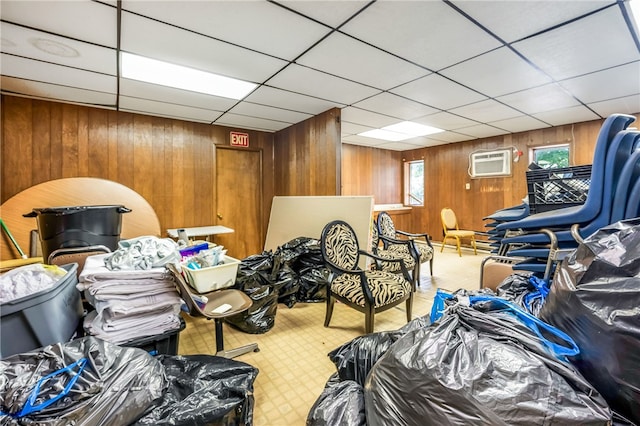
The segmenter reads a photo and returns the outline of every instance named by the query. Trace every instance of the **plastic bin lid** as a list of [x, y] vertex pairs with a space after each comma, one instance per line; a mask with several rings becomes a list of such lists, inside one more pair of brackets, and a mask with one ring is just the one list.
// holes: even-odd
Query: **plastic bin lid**
[[115, 209], [119, 213], [129, 213], [131, 210], [122, 205], [92, 205], [90, 206], [70, 206], [56, 207], [34, 208], [29, 213], [23, 214], [23, 217], [35, 217], [39, 215], [49, 214], [58, 215], [72, 214], [92, 209], [109, 210]]

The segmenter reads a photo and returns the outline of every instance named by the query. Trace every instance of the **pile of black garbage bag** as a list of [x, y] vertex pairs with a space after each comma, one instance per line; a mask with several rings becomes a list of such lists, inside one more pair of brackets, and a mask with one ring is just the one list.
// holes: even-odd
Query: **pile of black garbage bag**
[[572, 362], [584, 376], [605, 398], [616, 415], [616, 420], [622, 424], [640, 424], [640, 219], [633, 219], [606, 226], [587, 238], [571, 255], [565, 258], [555, 277], [550, 293], [540, 313], [540, 318], [562, 330], [573, 338], [581, 352], [572, 358]]
[[536, 424], [575, 425], [640, 425], [640, 218], [607, 226], [586, 239], [573, 254], [564, 259], [550, 287], [546, 282], [532, 280], [527, 276], [512, 276], [503, 282], [496, 295], [490, 290], [469, 292], [462, 289], [452, 294], [438, 290], [429, 323], [409, 324], [404, 329], [361, 336], [328, 354], [337, 369], [309, 413], [306, 425], [442, 425], [457, 424], [525, 425]]
[[318, 302], [326, 300], [326, 287], [328, 282], [329, 272], [322, 257], [319, 240], [305, 237], [298, 237], [277, 248], [274, 252], [266, 251], [260, 254], [253, 255], [241, 260], [234, 287], [243, 291], [253, 299], [253, 305], [248, 311], [226, 318], [225, 321], [236, 328], [247, 333], [256, 334], [266, 333], [274, 326], [278, 303], [282, 303], [291, 308], [298, 302]]
[[142, 349], [122, 347], [88, 336], [63, 344], [56, 344], [0, 360], [0, 425], [31, 425], [64, 426], [72, 424], [87, 426], [96, 425], [167, 425], [180, 426], [253, 424], [253, 384], [258, 371], [248, 364], [209, 355], [187, 356], [152, 356]]
[[[460, 292], [452, 295], [441, 295], [445, 307], [434, 318], [435, 322], [410, 323], [398, 333], [376, 333], [356, 339], [328, 355], [337, 365], [339, 383], [353, 382], [362, 385], [362, 395], [356, 416], [352, 388], [339, 388], [334, 376], [310, 411], [307, 425], [377, 425], [476, 424], [509, 425], [551, 424], [564, 425], [609, 425], [612, 416], [606, 402], [567, 360], [566, 355], [576, 353], [577, 348], [569, 337], [524, 311], [515, 304], [493, 295]], [[354, 411], [344, 417], [335, 418], [346, 410], [339, 407], [351, 407]], [[352, 368], [348, 365], [366, 366], [368, 370]], [[355, 357], [358, 361], [345, 363], [345, 359]]]

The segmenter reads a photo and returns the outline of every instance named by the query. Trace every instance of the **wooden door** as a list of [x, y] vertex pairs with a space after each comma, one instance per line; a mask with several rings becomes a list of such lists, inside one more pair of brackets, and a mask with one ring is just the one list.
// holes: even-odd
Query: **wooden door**
[[223, 245], [227, 248], [229, 256], [240, 259], [262, 252], [264, 246], [261, 215], [262, 209], [262, 151], [230, 148], [216, 147], [216, 212], [217, 224], [234, 229], [234, 233], [216, 235], [215, 243]]

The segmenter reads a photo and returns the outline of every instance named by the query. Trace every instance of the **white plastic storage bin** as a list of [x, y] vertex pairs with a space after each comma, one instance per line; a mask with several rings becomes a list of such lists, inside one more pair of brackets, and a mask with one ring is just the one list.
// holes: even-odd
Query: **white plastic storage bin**
[[0, 305], [0, 339], [1, 343], [0, 358], [4, 358], [11, 355], [25, 352], [59, 342], [67, 342], [73, 337], [83, 313], [81, 298], [81, 293], [75, 288], [78, 282], [77, 275], [78, 264], [74, 263], [61, 266], [68, 271], [53, 287]]
[[197, 269], [189, 269], [184, 262], [182, 267], [185, 276], [189, 284], [200, 293], [204, 293], [230, 287], [234, 285], [240, 260], [225, 255], [222, 264], [216, 266]]

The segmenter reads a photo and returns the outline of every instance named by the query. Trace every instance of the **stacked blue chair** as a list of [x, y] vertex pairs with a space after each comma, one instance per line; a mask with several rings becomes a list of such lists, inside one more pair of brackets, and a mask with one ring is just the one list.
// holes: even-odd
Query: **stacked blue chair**
[[637, 183], [640, 172], [640, 154], [635, 150], [640, 141], [640, 132], [624, 130], [636, 119], [631, 115], [614, 114], [606, 119], [601, 129], [595, 146], [589, 190], [584, 204], [541, 213], [533, 214], [518, 220], [506, 221], [495, 226], [496, 233], [516, 233], [520, 235], [504, 235], [501, 239], [500, 251], [510, 256], [525, 259], [514, 265], [514, 269], [530, 271], [548, 277], [551, 271], [551, 254], [553, 250], [574, 248], [578, 245], [570, 228], [575, 225], [581, 237], [589, 235], [601, 227], [622, 219], [633, 217], [628, 215], [637, 215], [640, 187]]
[[492, 254], [505, 255], [500, 251], [503, 246], [502, 241], [505, 236], [506, 232], [502, 230], [497, 230], [496, 227], [502, 223], [520, 220], [526, 217], [530, 214], [529, 204], [526, 202], [521, 203], [523, 204], [499, 210], [490, 215], [483, 218], [483, 220], [490, 220], [484, 226], [488, 228], [487, 233], [489, 236], [490, 245]]

